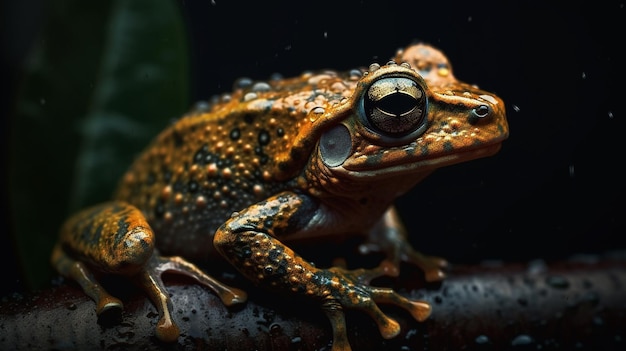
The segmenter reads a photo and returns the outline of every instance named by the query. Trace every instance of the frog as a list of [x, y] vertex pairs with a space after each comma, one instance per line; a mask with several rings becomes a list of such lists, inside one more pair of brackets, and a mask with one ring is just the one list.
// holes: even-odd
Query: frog
[[[333, 70], [305, 71], [297, 77], [286, 78], [276, 75], [267, 80], [237, 79], [231, 92], [195, 106], [157, 135], [132, 163], [109, 201], [87, 207], [70, 216], [60, 228], [59, 238], [52, 251], [51, 262], [59, 274], [77, 283], [95, 303], [97, 316], [124, 309], [122, 301], [108, 293], [100, 282], [101, 275], [115, 275], [129, 278], [144, 290], [158, 311], [154, 335], [164, 343], [176, 342], [182, 333], [172, 315], [173, 306], [162, 278], [164, 271], [184, 275], [213, 292], [227, 307], [244, 304], [248, 292], [217, 280], [198, 264], [216, 259], [229, 264], [252, 284], [280, 296], [300, 298], [317, 303], [330, 323], [333, 351], [351, 350], [346, 330], [345, 310], [360, 310], [371, 317], [385, 340], [400, 334], [400, 324], [381, 310], [381, 304], [399, 306], [419, 322], [427, 320], [433, 309], [427, 301], [410, 299], [388, 287], [371, 284], [378, 277], [398, 277], [401, 263], [417, 265], [428, 283], [444, 280], [449, 266], [444, 258], [422, 254], [410, 245], [408, 234], [393, 202], [439, 168], [497, 154], [509, 133], [504, 102], [497, 95], [456, 79], [446, 55], [428, 43], [415, 42], [400, 50], [388, 61], [342, 72]], [[323, 268], [297, 253], [297, 246], [312, 242], [333, 244], [339, 239], [360, 237], [359, 254], [382, 253], [381, 260], [371, 267], [349, 268], [339, 262]]]

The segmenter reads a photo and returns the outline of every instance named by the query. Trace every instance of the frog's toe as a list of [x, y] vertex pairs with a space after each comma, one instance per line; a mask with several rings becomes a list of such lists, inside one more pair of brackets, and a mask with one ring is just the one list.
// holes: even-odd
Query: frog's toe
[[112, 326], [117, 324], [121, 321], [122, 317], [123, 303], [119, 300], [109, 295], [101, 296], [99, 300], [97, 301], [96, 310], [98, 321], [99, 324], [106, 327]]
[[385, 288], [371, 288], [371, 293], [372, 299], [376, 302], [392, 304], [407, 310], [417, 321], [421, 322], [427, 319], [430, 315], [432, 309], [430, 305], [426, 302], [418, 300], [411, 300], [397, 293], [393, 289]]
[[172, 322], [171, 318], [161, 318], [158, 323], [156, 329], [155, 333], [158, 339], [164, 342], [175, 342], [178, 338], [180, 334], [180, 331], [176, 324]]
[[99, 300], [98, 300], [96, 308], [96, 312], [98, 316], [110, 315], [119, 314], [123, 309], [123, 303], [118, 299], [107, 294], [107, 295], [100, 296]]
[[393, 319], [384, 314], [378, 307], [375, 303], [370, 304], [372, 305], [367, 306], [365, 310], [374, 320], [378, 326], [381, 336], [386, 339], [390, 339], [396, 336], [400, 333], [401, 329], [399, 323]]
[[431, 305], [427, 303], [422, 301], [409, 301], [411, 306], [407, 306], [407, 309], [411, 314], [417, 321], [422, 322], [426, 320], [430, 315], [432, 310]]
[[347, 335], [345, 317], [341, 305], [334, 300], [330, 300], [325, 302], [322, 306], [323, 311], [325, 312], [331, 324], [333, 335], [332, 351], [350, 351], [351, 349]]
[[449, 264], [445, 259], [433, 256], [423, 256], [420, 261], [417, 262], [420, 267], [423, 271], [425, 276], [425, 280], [429, 282], [435, 282], [440, 281], [446, 278], [446, 274], [444, 269], [448, 268]]
[[158, 256], [155, 260], [151, 262], [153, 270], [160, 272], [168, 271], [173, 273], [185, 275], [192, 278], [202, 285], [212, 290], [221, 300], [225, 306], [230, 306], [242, 303], [247, 300], [247, 295], [245, 291], [229, 286], [204, 273], [201, 269], [181, 257], [176, 256], [172, 257], [162, 257]]
[[247, 300], [247, 293], [242, 290], [230, 287], [226, 288], [218, 294], [222, 302], [226, 306], [230, 306], [243, 303]]

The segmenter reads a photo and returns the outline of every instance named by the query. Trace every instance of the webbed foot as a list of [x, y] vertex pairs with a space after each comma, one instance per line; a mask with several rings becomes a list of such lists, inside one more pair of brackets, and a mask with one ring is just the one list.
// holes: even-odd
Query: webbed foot
[[390, 272], [392, 276], [399, 274], [399, 267], [401, 262], [406, 262], [418, 266], [424, 273], [425, 280], [429, 282], [435, 282], [443, 280], [446, 276], [444, 270], [448, 267], [448, 263], [445, 259], [438, 257], [425, 255], [415, 250], [406, 239], [406, 233], [396, 212], [395, 208], [391, 207], [385, 214], [378, 227], [371, 232], [367, 242], [359, 246], [359, 250], [361, 254], [367, 254], [371, 252], [381, 252], [386, 255], [386, 261], [390, 262], [397, 272]]
[[371, 270], [360, 269], [350, 271], [337, 267], [317, 272], [322, 276], [322, 280], [327, 282], [324, 287], [327, 294], [322, 306], [331, 324], [333, 332], [333, 351], [347, 351], [351, 349], [348, 341], [345, 324], [344, 308], [356, 309], [364, 311], [375, 321], [383, 338], [388, 339], [395, 337], [400, 331], [399, 323], [382, 312], [377, 303], [393, 304], [406, 310], [418, 321], [424, 321], [431, 314], [431, 306], [423, 301], [412, 301], [396, 293], [393, 289], [373, 287], [363, 283], [381, 275], [385, 275], [389, 273], [384, 266]]
[[159, 256], [155, 253], [152, 257], [146, 264], [145, 268], [139, 275], [139, 284], [146, 292], [158, 310], [159, 318], [156, 329], [156, 335], [161, 341], [170, 342], [176, 341], [180, 333], [179, 329], [171, 317], [172, 304], [164, 286], [161, 277], [162, 273], [168, 272], [185, 275], [194, 279], [200, 284], [206, 286], [219, 296], [224, 305], [229, 306], [245, 302], [247, 298], [247, 294], [243, 291], [239, 289], [231, 287], [220, 282], [206, 274], [196, 266], [180, 257], [163, 257]]

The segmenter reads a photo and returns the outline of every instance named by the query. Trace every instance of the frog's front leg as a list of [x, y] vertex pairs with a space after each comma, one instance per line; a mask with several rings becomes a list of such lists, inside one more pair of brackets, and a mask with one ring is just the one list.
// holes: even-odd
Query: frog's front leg
[[445, 278], [445, 274], [444, 270], [448, 265], [447, 261], [442, 258], [434, 256], [427, 256], [415, 250], [409, 243], [407, 239], [406, 231], [397, 213], [395, 207], [391, 206], [385, 213], [381, 220], [369, 233], [368, 242], [360, 246], [361, 253], [366, 254], [373, 251], [382, 252], [386, 254], [387, 260], [391, 262], [391, 267], [395, 267], [395, 272], [397, 273], [401, 261], [412, 263], [423, 269], [426, 281], [432, 282], [441, 280]]
[[375, 277], [386, 274], [385, 268], [348, 270], [337, 267], [326, 269], [317, 268], [278, 240], [278, 237], [288, 239], [293, 236], [312, 235], [321, 231], [332, 232], [334, 227], [342, 226], [335, 217], [307, 195], [284, 192], [232, 215], [230, 219], [216, 231], [214, 244], [218, 251], [249, 279], [257, 284], [287, 293], [300, 294], [318, 301], [329, 319], [333, 330], [333, 351], [350, 350], [346, 332], [343, 308], [359, 309], [367, 313], [375, 320], [383, 337], [392, 338], [400, 332], [399, 324], [384, 314], [376, 304], [380, 302], [397, 305], [407, 310], [419, 321], [426, 319], [430, 313], [430, 306], [425, 302], [409, 300], [388, 288], [380, 288], [369, 286], [369, 281]]
[[166, 271], [187, 275], [214, 291], [227, 306], [245, 301], [246, 297], [245, 292], [225, 285], [207, 275], [194, 265], [179, 257], [160, 257], [154, 248], [154, 234], [141, 212], [135, 207], [124, 202], [115, 201], [92, 207], [73, 216], [63, 225], [59, 240], [53, 251], [51, 259], [53, 265], [59, 273], [78, 282], [86, 293], [96, 302], [96, 311], [99, 316], [106, 312], [120, 311], [123, 307], [122, 302], [108, 293], [99, 283], [95, 277], [95, 273], [124, 275], [129, 277], [145, 291], [157, 308], [160, 316], [155, 333], [159, 339], [168, 342], [175, 341], [179, 335], [179, 329], [171, 318], [172, 304], [161, 279], [161, 274]]

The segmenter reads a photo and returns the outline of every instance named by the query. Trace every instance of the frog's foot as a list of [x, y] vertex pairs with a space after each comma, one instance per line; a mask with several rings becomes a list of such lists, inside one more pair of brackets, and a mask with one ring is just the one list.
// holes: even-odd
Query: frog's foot
[[434, 256], [428, 256], [414, 250], [408, 243], [404, 242], [402, 244], [385, 246], [370, 242], [359, 247], [360, 254], [367, 254], [371, 252], [384, 252], [388, 258], [380, 265], [385, 266], [390, 275], [395, 276], [399, 273], [399, 266], [401, 261], [413, 264], [417, 266], [424, 272], [425, 280], [429, 282], [434, 282], [443, 280], [446, 276], [444, 271], [448, 266], [448, 262], [442, 258]]
[[376, 303], [382, 303], [396, 305], [406, 310], [418, 321], [424, 321], [431, 314], [431, 306], [423, 301], [412, 301], [400, 295], [389, 288], [380, 288], [362, 284], [361, 282], [372, 270], [366, 270], [367, 275], [363, 275], [363, 270], [348, 271], [340, 268], [332, 268], [326, 271], [331, 276], [327, 288], [328, 293], [327, 298], [322, 305], [322, 307], [330, 321], [333, 332], [333, 351], [345, 351], [351, 349], [347, 338], [343, 308], [348, 308], [362, 310], [372, 317], [376, 323], [383, 338], [388, 339], [395, 337], [400, 331], [399, 323], [382, 312]]
[[203, 272], [196, 266], [180, 257], [161, 257], [155, 253], [147, 263], [144, 271], [139, 274], [140, 279], [139, 284], [147, 293], [159, 312], [159, 319], [156, 330], [156, 334], [159, 339], [166, 342], [172, 342], [176, 340], [180, 333], [178, 328], [171, 318], [172, 303], [164, 287], [161, 277], [162, 273], [167, 272], [186, 275], [194, 279], [199, 283], [211, 289], [222, 301], [227, 306], [246, 302], [247, 296], [244, 291], [228, 286], [216, 280]]
[[86, 265], [79, 261], [74, 260], [65, 254], [58, 243], [54, 248], [51, 260], [53, 265], [63, 276], [71, 278], [78, 283], [86, 294], [96, 302], [96, 312], [99, 317], [105, 316], [120, 316], [123, 309], [123, 303], [118, 299], [109, 294], [100, 284], [96, 279], [91, 271]]

